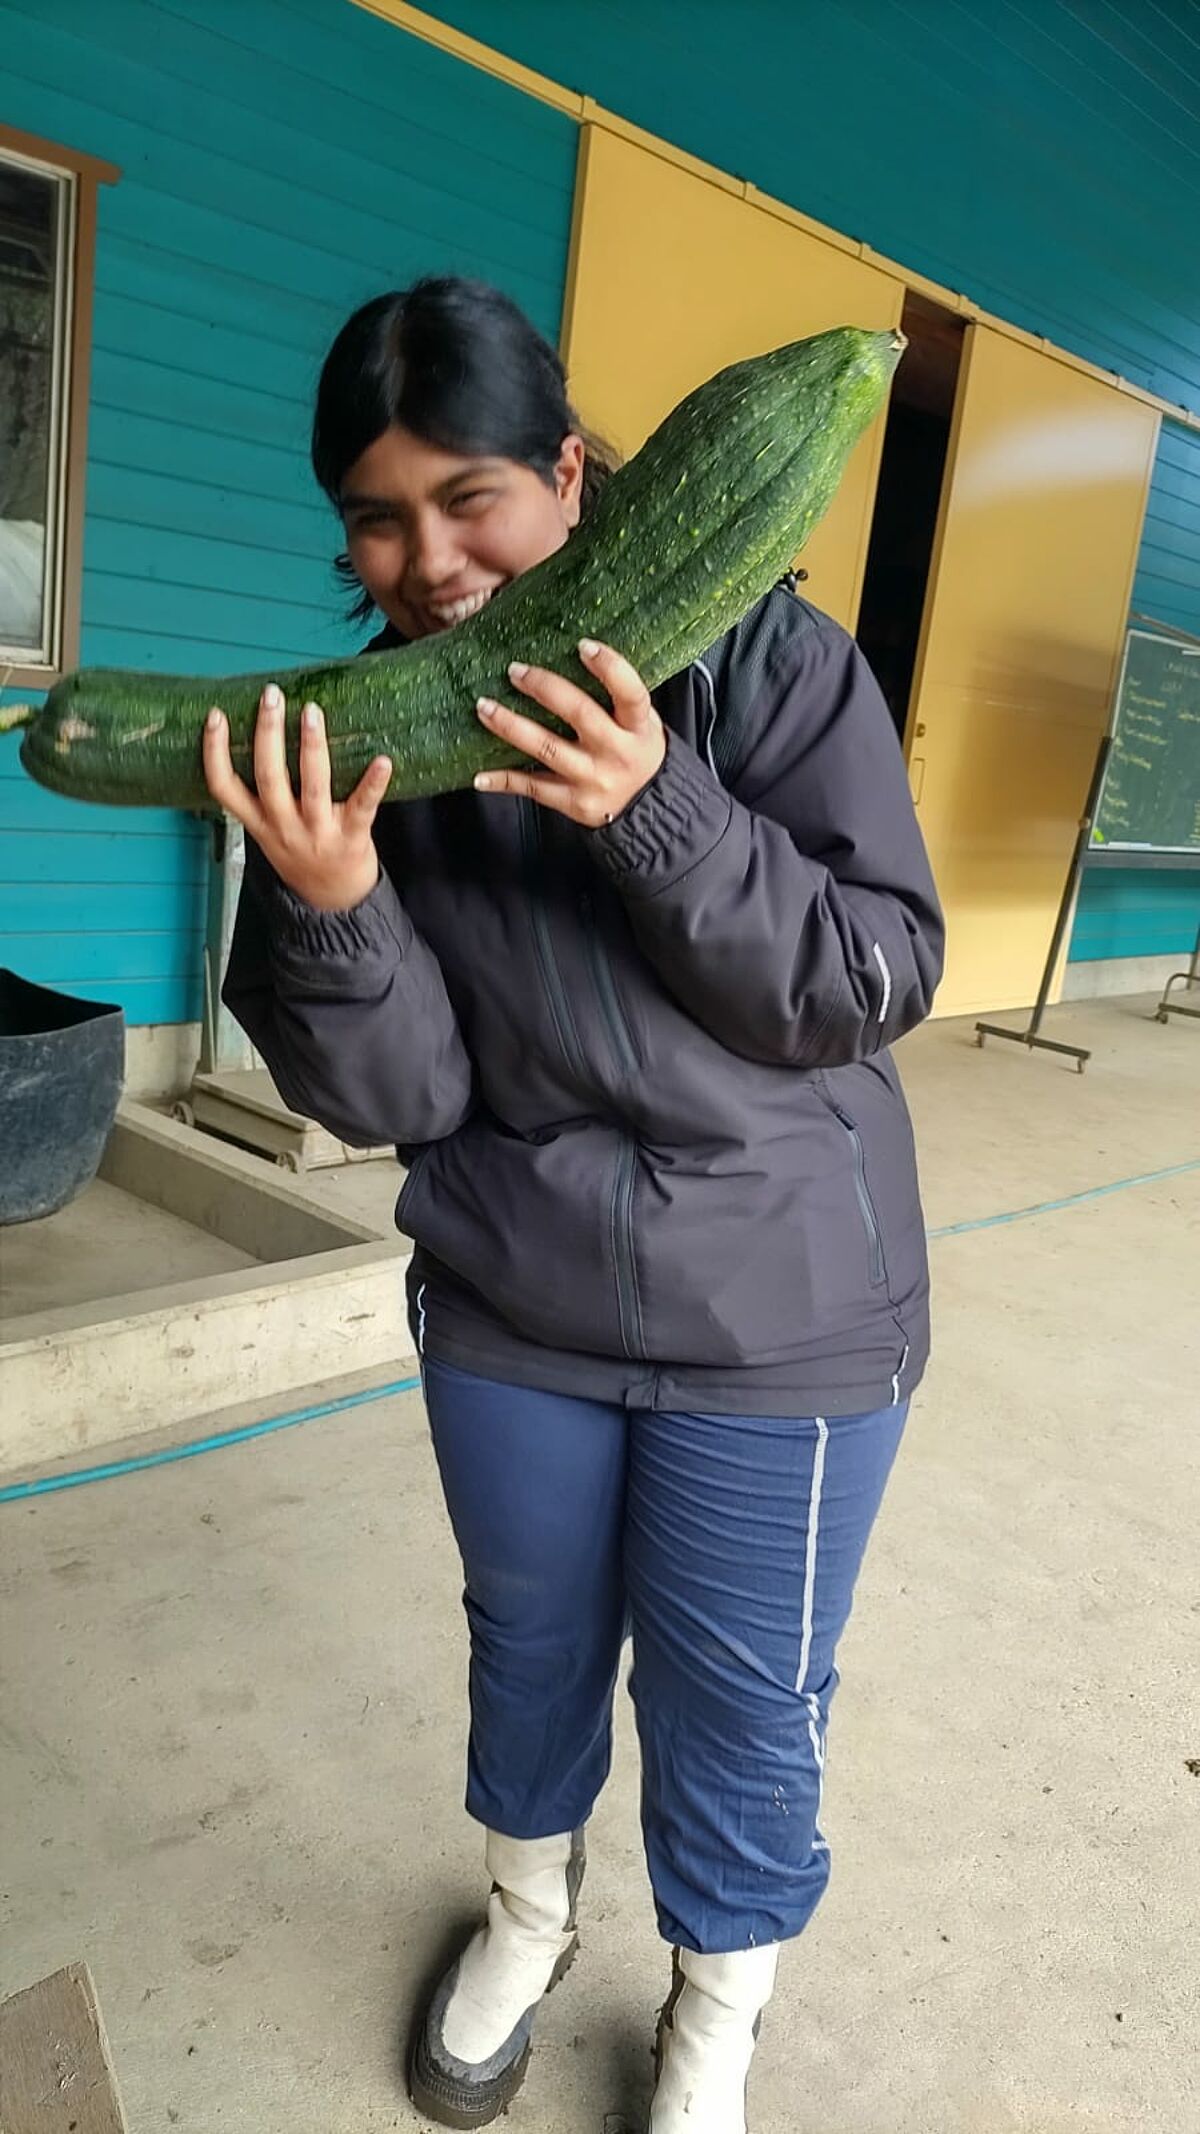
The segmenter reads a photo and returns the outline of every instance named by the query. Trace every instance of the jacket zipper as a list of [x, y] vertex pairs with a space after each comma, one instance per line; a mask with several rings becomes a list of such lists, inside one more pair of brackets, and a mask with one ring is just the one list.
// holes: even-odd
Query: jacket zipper
[[590, 893], [584, 891], [579, 902], [587, 955], [604, 1022], [619, 1066], [628, 1073], [637, 1074], [640, 1064], [609, 960], [599, 933], [596, 908]]
[[543, 849], [541, 826], [535, 802], [521, 800], [519, 804], [521, 811], [521, 834], [530, 889], [530, 909], [537, 958], [557, 1037], [569, 1066], [585, 1085], [587, 1080], [586, 1063], [559, 968], [548, 921], [540, 893], [540, 861]]
[[[637, 1146], [632, 1136], [621, 1135], [610, 1203], [610, 1231], [616, 1283], [619, 1332], [624, 1352], [632, 1358], [646, 1355], [634, 1254], [633, 1209]], [[522, 801], [522, 840], [531, 892], [530, 904], [537, 957], [556, 1032], [569, 1065], [586, 1085], [586, 1063], [555, 953], [550, 928], [540, 896], [540, 861], [543, 849], [541, 826], [536, 803]], [[592, 965], [599, 986], [602, 960]]]
[[857, 1126], [837, 1104], [830, 1101], [830, 1107], [843, 1130], [849, 1138], [853, 1154], [855, 1190], [867, 1237], [870, 1257], [870, 1275], [873, 1286], [883, 1285], [886, 1275], [881, 1230], [867, 1180], [864, 1145]]
[[646, 1348], [634, 1254], [633, 1208], [638, 1146], [632, 1136], [622, 1135], [614, 1180], [610, 1213], [610, 1232], [616, 1280], [619, 1329], [624, 1353], [631, 1358], [644, 1358]]

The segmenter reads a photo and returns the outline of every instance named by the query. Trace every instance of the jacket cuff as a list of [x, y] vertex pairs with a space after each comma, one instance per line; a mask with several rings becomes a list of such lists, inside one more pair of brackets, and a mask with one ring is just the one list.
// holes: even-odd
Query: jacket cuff
[[251, 843], [247, 838], [247, 870], [266, 917], [272, 962], [293, 977], [320, 973], [322, 990], [336, 990], [337, 966], [360, 966], [363, 961], [381, 957], [392, 964], [405, 954], [412, 939], [412, 925], [385, 871], [374, 888], [359, 904], [344, 910], [321, 910], [306, 903], [280, 879], [260, 852], [250, 859]]
[[597, 859], [616, 887], [624, 893], [650, 898], [668, 889], [709, 855], [725, 834], [731, 818], [733, 801], [698, 755], [674, 733], [668, 734], [667, 754], [658, 773], [615, 821], [592, 834]]

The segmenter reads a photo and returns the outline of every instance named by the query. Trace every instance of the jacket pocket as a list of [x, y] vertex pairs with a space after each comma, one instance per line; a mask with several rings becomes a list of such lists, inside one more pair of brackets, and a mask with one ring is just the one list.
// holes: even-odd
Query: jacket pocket
[[432, 1152], [433, 1144], [428, 1143], [415, 1150], [397, 1201], [394, 1220], [398, 1229], [407, 1234], [405, 1219], [421, 1177]]
[[873, 1287], [885, 1286], [887, 1273], [881, 1224], [867, 1177], [865, 1146], [857, 1124], [827, 1090], [820, 1090], [822, 1100], [846, 1136], [852, 1160], [854, 1188], [867, 1246], [870, 1281]]
[[[397, 1221], [415, 1243], [475, 1292], [522, 1336], [552, 1348], [620, 1356], [625, 1354], [613, 1262], [612, 1174], [622, 1145], [618, 1129], [584, 1121], [569, 1124], [534, 1142], [507, 1131], [481, 1110], [450, 1136], [428, 1145], [415, 1163], [398, 1201]], [[626, 1202], [622, 1197], [615, 1214], [624, 1222]]]

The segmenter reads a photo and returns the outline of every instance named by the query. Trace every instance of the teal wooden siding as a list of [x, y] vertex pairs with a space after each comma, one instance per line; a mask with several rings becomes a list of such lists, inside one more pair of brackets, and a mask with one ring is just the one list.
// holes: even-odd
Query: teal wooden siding
[[1163, 872], [1129, 869], [1084, 874], [1068, 960], [1074, 963], [1120, 958], [1145, 958], [1177, 954], [1181, 968], [1192, 949], [1200, 922], [1200, 871]]
[[[1182, 426], [1163, 423], [1140, 548], [1132, 600], [1133, 616], [1186, 631], [1200, 639], [1200, 436]], [[1071, 962], [1190, 953], [1200, 921], [1200, 870], [1156, 873], [1131, 868], [1084, 875], [1069, 954]]]
[[1200, 640], [1200, 434], [1169, 422], [1163, 423], [1144, 525], [1132, 600], [1134, 614], [1186, 631]]
[[[86, 663], [217, 674], [352, 651], [330, 568], [337, 530], [307, 467], [307, 436], [318, 363], [343, 316], [365, 297], [429, 271], [473, 272], [504, 285], [553, 339], [560, 325], [578, 134], [570, 120], [339, 0], [42, 0], [0, 5], [0, 121], [122, 165], [121, 183], [101, 190], [85, 530], [82, 655]], [[21, 774], [13, 735], [0, 740], [0, 963], [79, 995], [120, 1000], [131, 1023], [175, 1022], [199, 1015], [205, 855], [201, 826], [171, 812], [98, 810], [45, 795]]]
[[1200, 305], [1192, 262], [1200, 165], [1200, 8], [1195, 0], [850, 0], [786, 7], [762, 0], [684, 8], [673, 0], [582, 0], [558, 7], [536, 0], [433, 0], [430, 12], [680, 146], [1037, 333], [1200, 413]]

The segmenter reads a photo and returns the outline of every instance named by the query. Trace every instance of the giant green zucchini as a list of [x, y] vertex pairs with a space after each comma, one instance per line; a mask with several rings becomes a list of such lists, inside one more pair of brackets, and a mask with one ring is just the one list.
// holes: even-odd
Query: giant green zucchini
[[395, 766], [387, 797], [401, 799], [467, 787], [477, 772], [522, 760], [481, 726], [473, 709], [480, 694], [514, 701], [505, 671], [515, 658], [567, 674], [596, 696], [601, 692], [577, 660], [577, 641], [596, 636], [626, 654], [651, 688], [683, 668], [732, 626], [787, 568], [832, 500], [851, 447], [882, 406], [904, 339], [897, 334], [842, 327], [731, 366], [685, 397], [632, 460], [609, 480], [591, 514], [561, 550], [496, 594], [477, 616], [414, 645], [288, 673], [188, 679], [112, 670], [82, 670], [54, 685], [41, 708], [0, 714], [3, 725], [26, 725], [20, 760], [33, 778], [60, 793], [104, 803], [211, 808], [201, 764], [201, 730], [214, 701], [229, 715], [233, 764], [251, 782], [254, 715], [264, 682], [277, 679], [288, 700], [288, 759], [297, 778], [299, 709], [311, 698], [325, 709], [335, 796], [345, 797], [374, 756], [387, 753]]

